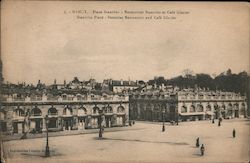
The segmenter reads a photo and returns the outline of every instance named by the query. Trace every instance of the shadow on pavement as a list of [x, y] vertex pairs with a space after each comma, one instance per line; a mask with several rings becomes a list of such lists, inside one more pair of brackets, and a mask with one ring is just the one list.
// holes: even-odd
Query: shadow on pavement
[[[45, 158], [49, 158], [49, 157], [45, 157], [45, 154], [43, 153], [21, 153], [21, 155], [29, 157], [38, 157]], [[52, 152], [50, 155], [50, 157], [60, 156], [61, 156], [63, 155], [58, 153], [56, 154]]]
[[166, 142], [150, 141], [143, 140], [133, 139], [121, 139], [115, 138], [117, 139], [113, 138], [100, 138], [102, 139], [98, 138], [93, 138], [97, 140], [109, 141], [107, 140], [114, 141], [122, 141], [135, 142], [150, 143], [166, 144], [175, 145], [189, 145], [188, 143], [184, 142]]
[[197, 153], [192, 154], [195, 156], [197, 156], [201, 157], [201, 154]]

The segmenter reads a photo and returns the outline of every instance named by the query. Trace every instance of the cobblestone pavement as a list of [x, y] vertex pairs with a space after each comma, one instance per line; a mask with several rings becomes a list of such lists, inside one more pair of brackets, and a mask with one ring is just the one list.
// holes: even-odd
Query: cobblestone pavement
[[[51, 157], [47, 158], [44, 157], [44, 151], [46, 143], [46, 139], [42, 138], [8, 141], [4, 142], [5, 155], [8, 159], [9, 162], [49, 162], [136, 162], [203, 162], [236, 162], [234, 163], [244, 162], [248, 163], [250, 155], [250, 121], [245, 119], [237, 120], [223, 120], [221, 127], [217, 126], [217, 121], [213, 124], [209, 121], [187, 122], [181, 123], [177, 126], [166, 125], [166, 131], [162, 133], [162, 123], [158, 123], [138, 122], [128, 130], [124, 129], [116, 132], [104, 132], [104, 138], [100, 140], [97, 133], [54, 137], [49, 137], [49, 144], [51, 152]], [[204, 143], [205, 149], [205, 155], [201, 157], [199, 148], [195, 148], [196, 139], [198, 136], [200, 140], [200, 145]], [[236, 138], [232, 138], [232, 132], [234, 128], [236, 131]]]

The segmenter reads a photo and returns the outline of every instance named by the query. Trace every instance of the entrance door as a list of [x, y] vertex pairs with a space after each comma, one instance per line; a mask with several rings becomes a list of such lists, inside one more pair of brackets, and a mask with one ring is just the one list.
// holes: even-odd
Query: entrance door
[[106, 117], [106, 127], [111, 127], [111, 118], [110, 117]]
[[65, 130], [71, 130], [72, 124], [72, 120], [70, 119], [65, 119]]
[[238, 118], [239, 118], [239, 110], [235, 110], [235, 117]]
[[40, 120], [36, 120], [35, 123], [35, 130], [39, 132], [41, 131], [41, 120], [39, 119]]

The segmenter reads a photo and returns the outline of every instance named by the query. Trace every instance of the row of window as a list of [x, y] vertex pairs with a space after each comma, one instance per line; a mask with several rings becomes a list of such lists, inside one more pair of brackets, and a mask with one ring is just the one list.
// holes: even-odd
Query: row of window
[[[202, 105], [198, 105], [196, 109], [194, 105], [191, 105], [189, 109], [189, 112], [197, 112], [195, 111], [199, 112], [203, 112], [204, 110], [203, 106]], [[182, 106], [181, 111], [183, 113], [187, 112], [187, 108], [186, 106]], [[212, 109], [210, 105], [207, 105], [206, 107], [206, 111], [211, 111]], [[226, 108], [224, 104], [223, 106], [222, 104], [221, 109], [225, 110]], [[242, 109], [245, 109], [245, 105], [246, 104], [242, 103]], [[230, 103], [228, 106], [229, 109], [233, 107], [232, 103], [231, 105]], [[239, 105], [237, 104], [233, 105], [237, 108], [239, 108]], [[218, 105], [217, 108], [215, 105], [215, 109], [217, 109]]]
[[[20, 109], [16, 109], [14, 112], [14, 117], [24, 117], [26, 115], [24, 111], [25, 110]], [[42, 114], [41, 110], [38, 108], [36, 107], [31, 110], [31, 115], [34, 116], [41, 116]], [[63, 115], [72, 115], [73, 113], [73, 109], [68, 107], [63, 109]], [[52, 107], [48, 109], [48, 115], [58, 115], [58, 112], [56, 108]], [[86, 115], [87, 113], [87, 109], [83, 107], [82, 107], [78, 109], [78, 115]], [[103, 108], [102, 112], [105, 113], [113, 113], [113, 108], [110, 106]], [[117, 109], [117, 113], [123, 113], [125, 112], [125, 108], [123, 106], [119, 106]], [[92, 113], [95, 114], [99, 114], [101, 110], [97, 107], [94, 107]], [[0, 113], [0, 118], [1, 120], [5, 119], [6, 113], [2, 111]]]

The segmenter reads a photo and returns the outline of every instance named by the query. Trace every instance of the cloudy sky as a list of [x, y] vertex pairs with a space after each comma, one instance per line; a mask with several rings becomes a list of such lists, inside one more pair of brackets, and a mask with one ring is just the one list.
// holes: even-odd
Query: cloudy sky
[[[106, 78], [120, 79], [145, 80], [151, 79], [155, 76], [163, 76], [167, 78], [173, 77], [181, 74], [184, 69], [190, 69], [197, 73], [201, 73], [218, 74], [230, 68], [236, 73], [244, 70], [249, 72], [249, 7], [246, 3], [236, 4], [238, 3], [216, 4], [209, 3], [197, 4], [183, 4], [159, 2], [151, 3], [153, 2], [103, 2], [100, 6], [100, 2], [49, 2], [31, 2], [6, 2], [2, 4], [1, 30], [1, 34], [3, 70], [5, 81], [18, 82], [37, 83], [38, 79], [46, 83], [52, 83], [54, 79], [61, 83], [65, 80], [69, 81], [75, 76], [82, 80], [86, 80], [92, 77], [100, 81]], [[140, 10], [148, 10], [157, 11], [161, 10], [188, 11], [190, 14], [182, 15], [175, 15], [177, 20], [86, 20], [76, 19], [76, 15], [70, 14], [64, 14], [64, 11], [75, 10], [87, 10], [89, 14], [93, 10], [131, 10], [135, 11]]]

